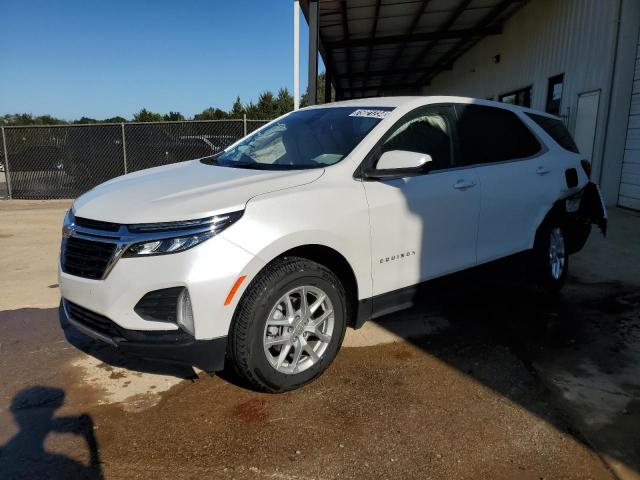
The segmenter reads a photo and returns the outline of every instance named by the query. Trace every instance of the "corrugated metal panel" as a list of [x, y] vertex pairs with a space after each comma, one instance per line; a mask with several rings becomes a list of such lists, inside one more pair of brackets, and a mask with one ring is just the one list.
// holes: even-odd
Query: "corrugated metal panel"
[[[494, 98], [517, 89], [532, 86], [532, 107], [541, 110], [545, 108], [549, 77], [564, 73], [565, 79], [561, 111], [570, 130], [574, 129], [578, 94], [600, 89], [601, 97], [593, 156], [594, 177], [598, 178], [604, 143], [606, 113], [617, 27], [617, 1], [589, 0], [532, 0], [506, 22], [502, 35], [485, 38], [457, 61], [452, 71], [441, 73], [432, 81], [432, 85], [424, 89], [424, 94], [444, 94], [461, 95], [482, 98]], [[494, 63], [494, 56], [500, 54], [500, 63]]]
[[640, 38], [639, 40], [636, 57], [637, 57], [633, 87], [633, 93], [631, 102], [624, 159], [622, 169], [618, 203], [622, 206], [640, 210]]

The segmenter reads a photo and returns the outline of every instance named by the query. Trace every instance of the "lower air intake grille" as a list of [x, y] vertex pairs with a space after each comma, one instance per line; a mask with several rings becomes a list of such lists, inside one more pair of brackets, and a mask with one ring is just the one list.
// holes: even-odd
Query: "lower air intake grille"
[[170, 288], [152, 291], [146, 294], [137, 304], [133, 310], [141, 317], [146, 320], [174, 323], [177, 321], [177, 308], [178, 298], [184, 287]]
[[108, 243], [72, 237], [64, 240], [63, 244], [62, 261], [62, 270], [66, 273], [77, 276], [92, 279], [102, 279], [116, 247], [114, 243]]
[[111, 320], [104, 316], [91, 311], [85, 308], [71, 302], [65, 300], [65, 306], [70, 317], [77, 322], [91, 329], [109, 337], [113, 337], [118, 335], [117, 329]]

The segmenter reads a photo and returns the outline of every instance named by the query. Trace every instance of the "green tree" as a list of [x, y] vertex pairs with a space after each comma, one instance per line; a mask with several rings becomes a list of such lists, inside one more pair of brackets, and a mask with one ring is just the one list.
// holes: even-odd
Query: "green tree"
[[[325, 85], [326, 77], [324, 71], [318, 75], [317, 80], [317, 88], [316, 92], [317, 104], [321, 104], [325, 103]], [[308, 89], [302, 96], [300, 102], [300, 106], [304, 107], [309, 105], [308, 100]], [[331, 89], [332, 93], [332, 98], [335, 98], [335, 90], [332, 85]]]
[[294, 101], [293, 97], [289, 92], [287, 88], [280, 88], [276, 101], [277, 111], [276, 116], [280, 116], [284, 114], [293, 110], [294, 106]]
[[154, 122], [163, 121], [163, 117], [161, 114], [150, 111], [143, 107], [140, 111], [133, 116], [133, 122]]
[[73, 121], [74, 124], [93, 124], [98, 123], [98, 120], [95, 119], [90, 117], [82, 116], [81, 118]]
[[185, 117], [179, 112], [170, 111], [169, 113], [163, 116], [163, 120], [168, 121], [184, 121]]
[[119, 116], [114, 116], [116, 117], [112, 117], [102, 120], [101, 123], [124, 123], [128, 121], [126, 118]]
[[268, 91], [260, 93], [257, 104], [250, 102], [246, 108], [247, 116], [253, 119], [270, 119], [275, 118], [278, 114], [278, 105], [272, 92]]
[[44, 125], [67, 124], [67, 121], [48, 115], [37, 116], [35, 117], [31, 114], [23, 113], [18, 114], [6, 114], [0, 117], [0, 122], [2, 125], [9, 126], [36, 125]]
[[209, 107], [198, 114], [194, 115], [194, 120], [218, 120], [227, 118], [227, 113], [222, 110], [218, 108]]
[[234, 102], [231, 110], [229, 113], [229, 117], [232, 118], [242, 118], [243, 116], [246, 112], [245, 108], [242, 104], [239, 96], [237, 96], [235, 101]]

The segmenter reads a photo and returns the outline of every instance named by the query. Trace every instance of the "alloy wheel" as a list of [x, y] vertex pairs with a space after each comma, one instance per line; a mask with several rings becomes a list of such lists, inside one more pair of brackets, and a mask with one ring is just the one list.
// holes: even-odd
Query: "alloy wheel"
[[279, 372], [286, 374], [296, 374], [308, 369], [320, 360], [330, 344], [334, 330], [334, 311], [332, 303], [327, 294], [318, 287], [310, 286], [300, 286], [287, 292], [279, 299], [271, 310], [266, 322], [263, 337], [263, 345], [265, 354], [271, 366]]

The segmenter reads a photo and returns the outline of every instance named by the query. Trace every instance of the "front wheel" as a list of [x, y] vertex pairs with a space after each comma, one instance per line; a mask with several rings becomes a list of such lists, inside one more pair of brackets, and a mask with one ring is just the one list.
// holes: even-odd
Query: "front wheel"
[[558, 292], [564, 284], [567, 274], [569, 263], [569, 257], [567, 253], [566, 237], [565, 232], [560, 222], [551, 220], [541, 226], [536, 237], [532, 258], [532, 269], [534, 277], [534, 281], [545, 290], [552, 292]]
[[285, 257], [271, 264], [251, 283], [239, 305], [230, 331], [228, 356], [237, 373], [249, 382], [253, 387], [263, 391], [278, 392], [295, 389], [315, 379], [331, 364], [341, 346], [346, 327], [347, 305], [344, 288], [335, 274], [321, 264], [300, 257]]

